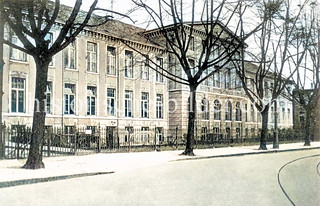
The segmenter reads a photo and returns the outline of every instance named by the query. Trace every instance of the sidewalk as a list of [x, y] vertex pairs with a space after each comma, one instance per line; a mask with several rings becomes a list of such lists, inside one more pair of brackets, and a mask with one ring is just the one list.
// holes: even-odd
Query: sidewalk
[[264, 151], [258, 150], [258, 146], [229, 147], [225, 148], [201, 149], [195, 149], [194, 152], [196, 156], [191, 157], [185, 156], [179, 156], [182, 152], [181, 150], [157, 152], [124, 153], [103, 153], [81, 156], [65, 156], [44, 158], [45, 169], [33, 170], [28, 170], [20, 168], [24, 165], [26, 160], [0, 160], [0, 188], [7, 183], [13, 181], [17, 181], [37, 179], [44, 181], [49, 181], [54, 178], [59, 179], [71, 178], [79, 176], [86, 176], [111, 173], [114, 172], [124, 172], [130, 170], [158, 165], [173, 161], [190, 160], [195, 159], [214, 158], [268, 153], [313, 149], [320, 149], [320, 142], [312, 142], [310, 147], [304, 147], [302, 143], [281, 144], [279, 149], [272, 149], [272, 145], [267, 145], [268, 149]]

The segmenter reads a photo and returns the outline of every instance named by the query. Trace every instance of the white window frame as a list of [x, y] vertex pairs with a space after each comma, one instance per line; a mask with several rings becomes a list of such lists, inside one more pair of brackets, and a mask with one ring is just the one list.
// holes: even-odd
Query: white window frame
[[[27, 54], [25, 52], [21, 51], [18, 49], [16, 49], [12, 47], [10, 47], [10, 60], [18, 61], [27, 62]], [[11, 42], [16, 45], [21, 47], [25, 47], [24, 46], [17, 36], [15, 34], [11, 34]]]
[[88, 116], [92, 116], [96, 115], [97, 111], [97, 87], [89, 86], [87, 86], [87, 114]]
[[115, 75], [113, 76], [117, 75], [116, 72], [117, 72], [116, 67], [116, 48], [111, 46], [107, 46], [107, 57], [106, 74], [109, 75]]
[[64, 114], [69, 115], [75, 115], [76, 113], [76, 103], [75, 105], [76, 99], [75, 84], [73, 84], [65, 83], [64, 88], [64, 104], [63, 106]]
[[113, 88], [107, 88], [107, 115], [110, 116], [115, 116], [115, 105], [116, 107], [115, 102], [116, 104], [115, 97], [115, 89]]
[[129, 90], [125, 90], [125, 106], [124, 104], [125, 110], [124, 110], [125, 112], [125, 117], [133, 117], [133, 91]]
[[[11, 83], [10, 108], [12, 113], [25, 113], [26, 111], [26, 80], [25, 78], [11, 77]], [[19, 107], [19, 105], [21, 101], [22, 103], [22, 108]], [[13, 99], [14, 97], [15, 104], [14, 106], [13, 104]], [[20, 98], [20, 94], [22, 94], [22, 102], [21, 99]], [[14, 107], [15, 108], [13, 111], [13, 105]], [[15, 94], [15, 97], [12, 96]], [[14, 81], [15, 80], [17, 81]]]
[[47, 82], [46, 89], [46, 103], [45, 108], [46, 106], [45, 110], [47, 114], [51, 114], [53, 113], [52, 108], [52, 102], [53, 96], [52, 98], [53, 90], [52, 92], [53, 84], [52, 82]]
[[68, 47], [63, 50], [63, 65], [65, 69], [69, 69], [76, 70], [76, 42], [74, 41], [70, 43]]
[[133, 59], [133, 52], [131, 51], [125, 50], [125, 61], [124, 68], [125, 66], [124, 71], [124, 77], [129, 78], [133, 78], [133, 68], [134, 64]]
[[160, 57], [156, 57], [157, 68], [156, 75], [156, 82], [160, 82], [162, 83], [164, 82], [163, 73], [164, 66], [163, 62], [163, 58]]
[[156, 118], [159, 119], [163, 119], [163, 94], [156, 94]]
[[98, 71], [97, 60], [98, 58], [97, 45], [98, 47], [97, 43], [88, 41], [87, 43], [86, 56], [86, 60], [87, 62], [86, 67], [87, 67], [86, 71], [88, 72], [92, 72], [97, 73]]
[[141, 117], [144, 118], [149, 118], [149, 93], [147, 92], [141, 92]]

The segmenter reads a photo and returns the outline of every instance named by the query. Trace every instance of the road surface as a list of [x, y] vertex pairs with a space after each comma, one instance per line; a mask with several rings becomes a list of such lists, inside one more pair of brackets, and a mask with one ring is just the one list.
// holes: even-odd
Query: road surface
[[258, 205], [267, 206], [278, 206], [294, 205], [319, 206], [320, 200], [320, 161], [319, 150], [310, 150], [306, 151], [300, 151], [266, 154], [208, 159], [168, 162], [160, 165], [120, 172], [112, 174], [87, 177], [11, 187], [0, 189], [0, 205], [7, 205], [58, 206], [65, 205], [70, 206], [91, 205], [162, 205], [214, 205], [233, 206], [237, 205], [254, 206]]

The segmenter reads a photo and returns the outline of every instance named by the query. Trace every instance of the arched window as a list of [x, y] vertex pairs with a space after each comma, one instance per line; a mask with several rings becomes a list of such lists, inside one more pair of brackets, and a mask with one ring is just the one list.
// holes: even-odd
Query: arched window
[[236, 121], [242, 121], [242, 119], [241, 115], [242, 117], [241, 108], [240, 102], [237, 102], [235, 108], [236, 106], [235, 111], [235, 115]]
[[232, 120], [232, 105], [230, 101], [227, 101], [225, 107], [225, 120], [230, 121]]
[[205, 98], [203, 98], [201, 102], [201, 107], [202, 119], [207, 120], [209, 120], [209, 103], [207, 99]]
[[219, 100], [215, 100], [214, 103], [214, 120], [221, 120], [221, 102], [220, 104]]

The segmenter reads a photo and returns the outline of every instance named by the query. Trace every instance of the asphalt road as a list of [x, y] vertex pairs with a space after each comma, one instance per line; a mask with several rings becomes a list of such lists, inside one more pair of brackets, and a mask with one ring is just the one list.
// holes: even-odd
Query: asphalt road
[[4, 188], [0, 189], [0, 205], [8, 205], [12, 206], [19, 205], [45, 206], [76, 205], [140, 205], [201, 205], [205, 206], [212, 205], [221, 205], [270, 206], [280, 205], [278, 206], [294, 205], [319, 206], [320, 200], [320, 150], [301, 151], [220, 158], [169, 162], [159, 165], [111, 174], [65, 180]]

